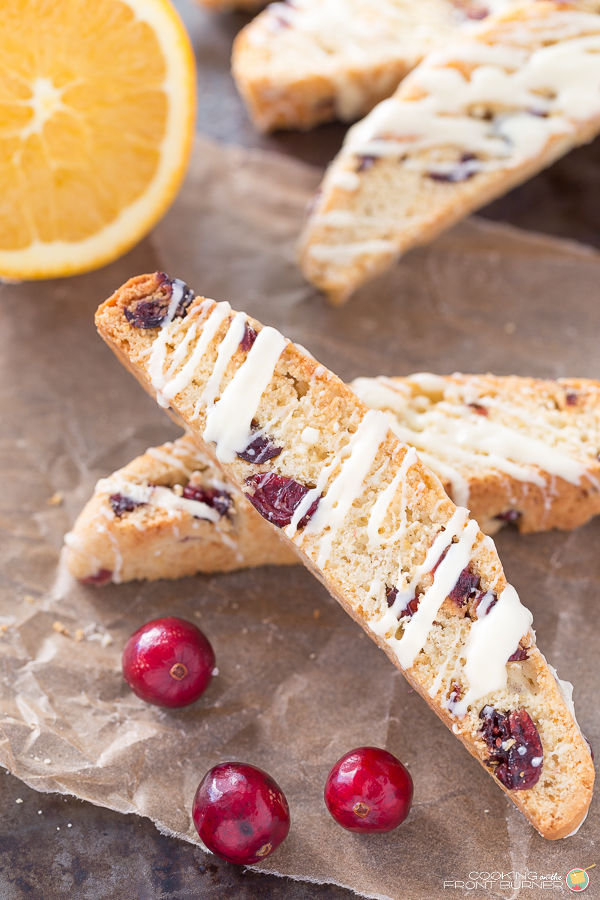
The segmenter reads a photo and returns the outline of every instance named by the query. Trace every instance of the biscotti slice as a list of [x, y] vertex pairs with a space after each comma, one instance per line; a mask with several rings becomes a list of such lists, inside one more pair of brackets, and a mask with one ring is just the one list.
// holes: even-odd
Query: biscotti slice
[[97, 585], [143, 579], [179, 578], [199, 573], [221, 572], [268, 564], [280, 565], [298, 563], [297, 556], [262, 519], [240, 492], [224, 479], [222, 473], [198, 447], [189, 435], [149, 450], [109, 477], [98, 481], [92, 497], [65, 538], [67, 567], [73, 576], [86, 583]]
[[293, 4], [273, 3], [238, 34], [233, 46], [232, 73], [255, 127], [263, 131], [285, 128], [309, 129], [320, 123], [337, 119], [352, 121], [363, 116], [382, 100], [390, 96], [401, 81], [426, 54], [451, 40], [463, 23], [482, 19], [488, 14], [489, 5], [478, 0], [377, 0], [294, 0]]
[[385, 413], [367, 408], [336, 376], [276, 331], [221, 303], [196, 297], [184, 283], [158, 273], [133, 278], [100, 307], [95, 318], [101, 335], [164, 408], [170, 407], [262, 515], [297, 549], [306, 565], [385, 652], [413, 686], [546, 838], [566, 837], [583, 822], [592, 794], [594, 772], [589, 750], [556, 679], [535, 644], [530, 615], [506, 580], [492, 540], [482, 534], [466, 510], [451, 503], [437, 476], [420, 462], [416, 452], [394, 436]]
[[600, 130], [600, 19], [598, 2], [577, 3], [536, 0], [486, 20], [479, 28], [430, 55], [402, 82], [394, 96], [382, 102], [348, 133], [344, 146], [328, 170], [300, 240], [300, 262], [306, 278], [325, 293], [332, 303], [341, 303], [361, 285], [391, 265], [407, 249], [427, 242], [471, 212], [526, 180], [577, 145], [591, 140]]
[[600, 512], [600, 382], [584, 379], [546, 380], [514, 376], [464, 375], [441, 376], [423, 373], [401, 378], [358, 378], [349, 386], [368, 406], [385, 411], [397, 437], [416, 448], [422, 461], [438, 475], [455, 504], [467, 507], [485, 533], [494, 534], [505, 522], [514, 522], [523, 533], [553, 529], [573, 529]]

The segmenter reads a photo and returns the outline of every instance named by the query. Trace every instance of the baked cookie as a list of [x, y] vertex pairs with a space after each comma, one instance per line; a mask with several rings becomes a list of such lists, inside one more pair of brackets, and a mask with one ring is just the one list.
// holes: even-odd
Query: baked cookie
[[400, 440], [416, 448], [422, 461], [436, 473], [456, 505], [468, 507], [484, 533], [493, 534], [505, 523], [514, 522], [522, 533], [559, 529], [575, 529], [600, 512], [600, 382], [584, 379], [546, 380], [514, 376], [464, 375], [441, 376], [424, 373], [401, 378], [358, 378], [349, 385], [368, 406], [387, 412], [391, 427]]
[[186, 435], [172, 443], [153, 448], [110, 476], [99, 481], [92, 497], [65, 538], [67, 567], [73, 576], [87, 583], [98, 585], [144, 579], [178, 578], [199, 573], [220, 572], [268, 564], [280, 565], [298, 563], [297, 556], [260, 517], [240, 492], [224, 479], [222, 473], [195, 444], [191, 437]]
[[345, 384], [302, 349], [277, 332], [222, 303], [197, 297], [184, 283], [157, 273], [131, 279], [99, 308], [95, 319], [101, 336], [164, 408], [171, 408], [266, 520], [298, 550], [305, 564], [382, 649], [475, 758], [479, 760], [543, 836], [552, 839], [568, 836], [582, 823], [591, 799], [594, 771], [589, 749], [571, 712], [569, 698], [535, 644], [531, 616], [505, 578], [493, 541], [446, 495], [438, 477], [391, 430], [385, 413], [367, 408]]
[[390, 96], [404, 77], [430, 52], [451, 40], [463, 23], [479, 21], [489, 13], [490, 4], [481, 0], [372, 0], [294, 0], [294, 3], [273, 3], [238, 34], [233, 47], [232, 73], [254, 124], [262, 132], [285, 128], [307, 129], [331, 120], [353, 121], [363, 116], [382, 100]]
[[412, 246], [426, 243], [459, 220], [534, 175], [575, 146], [591, 140], [600, 130], [600, 3], [538, 1], [512, 7], [427, 57], [400, 85], [394, 96], [384, 101], [349, 131], [344, 146], [326, 173], [300, 241], [300, 263], [305, 276], [335, 304], [344, 302], [358, 287], [387, 268]]

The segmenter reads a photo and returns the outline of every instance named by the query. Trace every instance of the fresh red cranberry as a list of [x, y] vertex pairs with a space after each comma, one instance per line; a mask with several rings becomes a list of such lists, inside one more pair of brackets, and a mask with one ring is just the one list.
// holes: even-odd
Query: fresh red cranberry
[[492, 767], [496, 777], [508, 790], [525, 790], [534, 787], [541, 775], [543, 760], [543, 750], [538, 732], [526, 709], [513, 710], [509, 714], [504, 714], [487, 705], [481, 712], [482, 725], [481, 734], [492, 754], [486, 762]]
[[111, 582], [113, 573], [111, 570], [101, 569], [98, 572], [85, 578], [81, 579], [81, 583], [97, 586], [102, 586]]
[[[296, 509], [309, 491], [308, 487], [302, 485], [290, 478], [273, 473], [264, 473], [251, 476], [244, 483], [255, 490], [246, 496], [250, 502], [265, 519], [279, 527], [284, 527], [290, 524]], [[299, 529], [304, 527], [315, 512], [320, 498], [316, 498], [298, 524]]]
[[149, 622], [135, 631], [125, 645], [122, 660], [123, 675], [130, 687], [137, 696], [149, 703], [164, 707], [175, 708], [186, 706], [197, 700], [204, 692], [210, 683], [215, 663], [215, 657], [211, 644], [203, 633], [192, 623], [176, 617], [167, 617]]
[[227, 514], [233, 502], [232, 498], [227, 492], [218, 490], [213, 488], [206, 488], [188, 483], [183, 490], [183, 498], [201, 502], [214, 509], [222, 516]]
[[393, 830], [405, 820], [409, 812], [413, 795], [413, 783], [410, 774], [401, 762], [389, 752], [375, 747], [361, 747], [346, 753], [331, 769], [325, 787], [325, 803], [331, 815], [341, 826], [350, 831], [362, 833], [379, 833]]
[[184, 317], [187, 313], [188, 309], [194, 298], [194, 292], [183, 282], [178, 279], [171, 279], [163, 272], [156, 273], [157, 286], [151, 296], [135, 301], [129, 306], [124, 309], [124, 314], [129, 323], [134, 327], [141, 329], [149, 329], [159, 327], [167, 315], [173, 291], [173, 284], [178, 284], [183, 290], [182, 297], [174, 313], [173, 318]]
[[120, 518], [124, 513], [133, 511], [136, 508], [145, 504], [137, 501], [119, 493], [109, 496], [109, 501], [112, 509], [115, 515]]
[[241, 865], [256, 864], [274, 852], [288, 835], [290, 824], [289, 808], [284, 793], [274, 779], [260, 768], [245, 763], [227, 762], [218, 765], [209, 770], [200, 782], [194, 798], [192, 812], [194, 824], [201, 839], [208, 849], [228, 862]]
[[257, 337], [257, 333], [246, 321], [245, 325], [244, 334], [240, 343], [240, 349], [244, 352], [248, 352], [252, 347]]
[[256, 464], [262, 464], [280, 455], [283, 448], [277, 446], [267, 437], [263, 435], [257, 435], [247, 446], [243, 451], [237, 453], [238, 457], [248, 462]]

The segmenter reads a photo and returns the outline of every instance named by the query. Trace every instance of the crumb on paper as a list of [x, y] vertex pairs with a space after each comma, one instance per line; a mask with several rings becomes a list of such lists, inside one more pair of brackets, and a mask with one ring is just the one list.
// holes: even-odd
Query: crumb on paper
[[43, 811], [42, 810], [38, 810], [38, 815], [41, 815]]
[[196, 611], [195, 610], [194, 615], [196, 618], [200, 618], [202, 617], [202, 613], [200, 611]]
[[23, 802], [22, 798], [17, 798], [15, 802], [18, 804], [22, 804]]
[[65, 636], [70, 636], [69, 630], [59, 621], [55, 621], [52, 626], [54, 631]]
[[62, 492], [55, 492], [51, 497], [47, 498], [46, 503], [51, 506], [59, 506], [63, 503], [64, 497]]
[[44, 765], [50, 765], [52, 761], [51, 760], [50, 758], [45, 758], [43, 761]]
[[24, 601], [31, 604], [35, 603], [35, 599], [32, 595], [28, 594], [25, 594], [23, 598]]
[[76, 642], [81, 642], [84, 638], [84, 632], [82, 628], [78, 628], [74, 634], [74, 638]]
[[69, 828], [71, 828], [72, 827], [72, 823], [68, 823], [67, 826]]
[[311, 653], [310, 655], [309, 653], [309, 659], [313, 660], [316, 659], [316, 655], [315, 653]]
[[214, 667], [212, 671], [212, 676], [216, 676], [215, 677], [219, 675], [219, 669], [218, 667]]
[[313, 618], [315, 619], [319, 619], [321, 615], [321, 613], [319, 609], [314, 609], [313, 612]]

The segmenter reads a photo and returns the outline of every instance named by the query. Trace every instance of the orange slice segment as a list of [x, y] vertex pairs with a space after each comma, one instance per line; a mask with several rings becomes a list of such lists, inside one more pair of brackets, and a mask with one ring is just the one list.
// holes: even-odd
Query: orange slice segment
[[0, 277], [26, 279], [64, 276], [96, 268], [123, 254], [146, 234], [170, 206], [184, 175], [192, 143], [195, 109], [195, 70], [193, 54], [185, 29], [168, 0], [5, 0], [0, 33]]

